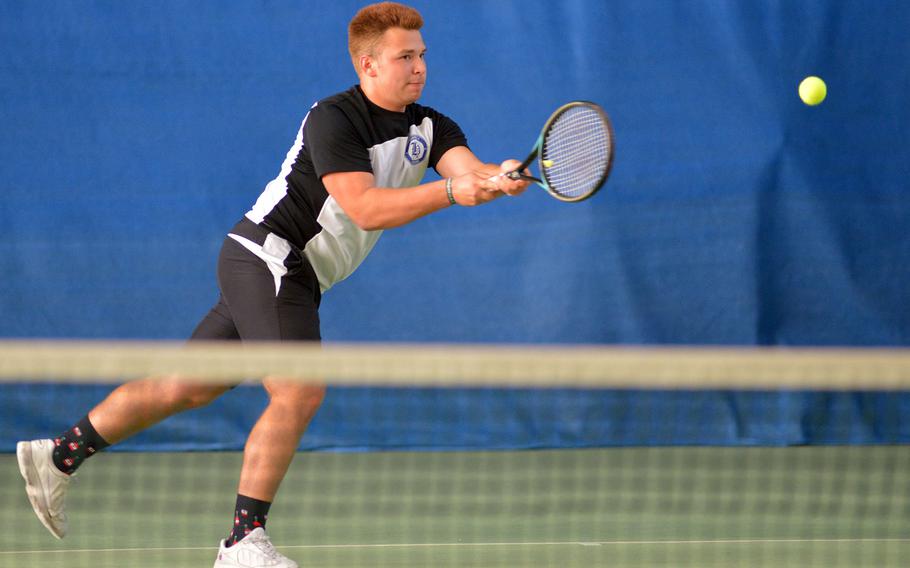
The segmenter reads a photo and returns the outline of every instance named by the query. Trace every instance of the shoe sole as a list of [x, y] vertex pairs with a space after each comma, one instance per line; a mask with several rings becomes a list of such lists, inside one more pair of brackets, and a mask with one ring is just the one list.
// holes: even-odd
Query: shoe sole
[[48, 510], [47, 500], [41, 487], [40, 476], [35, 466], [30, 442], [18, 442], [16, 453], [20, 473], [26, 484], [26, 490], [29, 501], [37, 517], [55, 538], [62, 539], [64, 534], [52, 525], [48, 514], [44, 512]]
[[[248, 565], [243, 564], [239, 564], [232, 562], [224, 561], [216, 558], [215, 564], [214, 564], [213, 568], [241, 568]], [[299, 566], [298, 564], [294, 566]]]

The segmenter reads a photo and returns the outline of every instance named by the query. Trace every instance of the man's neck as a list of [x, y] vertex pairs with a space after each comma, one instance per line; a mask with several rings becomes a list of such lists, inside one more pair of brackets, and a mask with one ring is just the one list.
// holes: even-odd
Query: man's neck
[[405, 112], [405, 107], [388, 101], [384, 99], [378, 89], [374, 88], [370, 83], [362, 81], [360, 83], [361, 90], [364, 94], [372, 103], [381, 108], [394, 112]]

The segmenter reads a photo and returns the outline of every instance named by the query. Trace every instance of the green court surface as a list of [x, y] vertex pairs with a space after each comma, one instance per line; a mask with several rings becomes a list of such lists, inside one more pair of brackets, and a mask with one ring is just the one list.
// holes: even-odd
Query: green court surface
[[[298, 455], [271, 511], [268, 528], [274, 544], [303, 567], [580, 567], [861, 566], [894, 567], [910, 565], [910, 447], [865, 446], [859, 447], [747, 448], [645, 448], [504, 452], [307, 453]], [[69, 497], [70, 533], [62, 542], [55, 539], [38, 523], [27, 502], [13, 455], [0, 455], [0, 492], [4, 529], [0, 533], [0, 567], [123, 567], [138, 568], [211, 567], [218, 542], [229, 530], [240, 460], [239, 453], [110, 453], [95, 456], [80, 471]]]

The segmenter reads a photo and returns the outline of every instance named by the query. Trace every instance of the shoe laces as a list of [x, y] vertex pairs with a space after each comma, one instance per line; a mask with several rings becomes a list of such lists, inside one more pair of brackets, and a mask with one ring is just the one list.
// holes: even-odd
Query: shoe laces
[[283, 557], [275, 548], [267, 535], [265, 533], [256, 536], [251, 542], [260, 552], [270, 560], [281, 560]]

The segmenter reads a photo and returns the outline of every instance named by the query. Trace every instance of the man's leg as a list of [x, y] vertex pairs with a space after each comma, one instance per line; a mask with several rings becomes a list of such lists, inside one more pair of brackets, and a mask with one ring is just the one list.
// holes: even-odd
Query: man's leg
[[[148, 379], [131, 382], [118, 387], [76, 424], [55, 439], [24, 441], [17, 443], [17, 458], [21, 475], [25, 479], [27, 495], [38, 518], [55, 537], [63, 539], [67, 530], [65, 500], [71, 475], [89, 457], [111, 444], [116, 443], [178, 412], [205, 405], [230, 388], [229, 386], [182, 383], [176, 376], [158, 379]], [[225, 303], [222, 298], [194, 330], [193, 339], [220, 340], [238, 340], [239, 336]]]
[[[321, 294], [316, 274], [299, 250], [280, 237], [244, 217], [232, 230], [223, 247], [218, 268], [219, 285], [223, 296], [223, 302], [242, 341], [320, 341], [318, 308]], [[231, 568], [242, 566], [297, 568], [297, 564], [276, 551], [264, 529], [269, 508], [297, 448], [300, 438], [322, 401], [324, 390], [321, 386], [313, 387], [273, 377], [263, 380], [270, 402], [252, 430], [247, 441], [230, 535], [220, 543], [214, 568]]]
[[267, 378], [262, 382], [270, 397], [268, 405], [252, 429], [246, 443], [238, 490], [239, 493], [262, 501], [272, 501], [285, 474], [294, 456], [302, 435], [321, 404], [325, 393], [325, 387], [304, 384], [272, 378]]
[[89, 420], [101, 437], [110, 444], [114, 444], [151, 426], [174, 414], [206, 405], [232, 387], [223, 385], [204, 385], [181, 382], [176, 376], [166, 379], [147, 379], [130, 382], [120, 386], [88, 413]]
[[104, 448], [144, 429], [178, 412], [206, 404], [231, 387], [187, 384], [173, 378], [161, 381], [149, 379], [124, 384], [114, 391], [85, 417], [55, 440], [47, 439], [18, 442], [17, 447], [17, 459], [21, 475], [25, 479], [28, 498], [38, 518], [55, 537], [63, 538], [67, 531], [67, 518], [65, 512], [65, 500], [71, 476], [84, 460]]
[[232, 546], [256, 529], [265, 527], [269, 508], [296, 452], [300, 439], [322, 402], [326, 390], [321, 386], [314, 386], [268, 378], [263, 381], [270, 398], [269, 404], [253, 428], [246, 442], [236, 504], [233, 529], [225, 544]]

